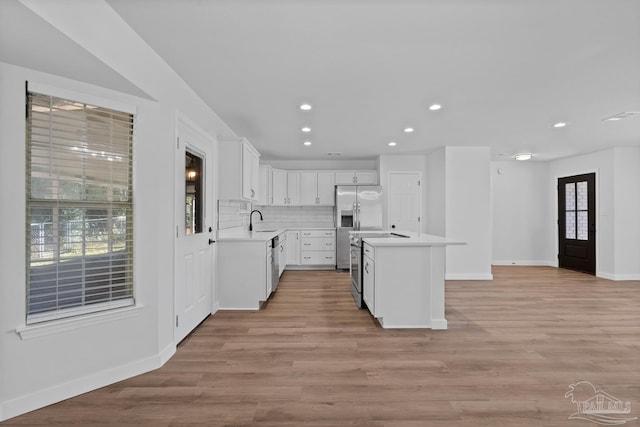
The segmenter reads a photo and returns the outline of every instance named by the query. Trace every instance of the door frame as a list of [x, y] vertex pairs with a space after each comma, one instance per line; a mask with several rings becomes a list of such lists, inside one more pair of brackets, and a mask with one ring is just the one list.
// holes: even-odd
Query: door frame
[[[553, 260], [553, 266], [559, 268], [559, 220], [558, 215], [559, 211], [558, 200], [559, 192], [558, 183], [558, 179], [574, 176], [589, 174], [595, 174], [595, 218], [596, 236], [598, 236], [600, 228], [600, 197], [599, 178], [600, 170], [596, 168], [597, 169], [587, 169], [570, 172], [569, 171], [554, 175], [553, 186], [553, 200], [554, 212], [553, 210], [554, 226], [554, 252], [556, 255]], [[600, 277], [599, 273], [600, 255], [600, 239], [596, 237], [595, 248], [595, 276]]]
[[418, 233], [423, 233], [424, 220], [422, 200], [423, 186], [424, 183], [421, 171], [406, 171], [402, 170], [398, 171], [394, 170], [391, 170], [387, 172], [386, 186], [387, 190], [382, 192], [385, 197], [387, 206], [386, 219], [386, 228], [390, 227], [391, 210], [390, 197], [390, 180], [392, 174], [403, 174], [401, 175], [417, 174], [419, 182], [418, 201], [418, 214], [419, 218], [418, 229]]
[[[172, 339], [177, 346], [175, 321], [177, 313], [176, 302], [178, 295], [178, 282], [177, 275], [178, 271], [179, 247], [178, 242], [179, 224], [183, 221], [178, 216], [179, 209], [183, 209], [183, 201], [178, 199], [178, 193], [185, 183], [176, 177], [184, 175], [177, 170], [178, 155], [183, 151], [178, 149], [178, 142], [181, 135], [181, 130], [185, 129], [189, 132], [195, 134], [205, 142], [210, 143], [212, 147], [212, 159], [205, 159], [205, 179], [210, 182], [205, 182], [205, 186], [211, 186], [211, 202], [210, 225], [213, 229], [213, 239], [216, 239], [218, 180], [218, 148], [217, 139], [212, 136], [182, 113], [176, 110], [174, 125], [174, 154], [173, 158], [174, 188], [173, 195], [174, 207], [173, 218], [175, 238], [173, 247], [174, 259], [172, 314], [171, 320], [172, 328]], [[217, 296], [217, 259], [216, 244], [211, 246], [211, 299], [210, 314], [214, 314], [218, 309]], [[191, 147], [191, 152], [198, 155], [203, 155], [196, 147]], [[210, 176], [214, 176], [212, 180], [206, 179]]]

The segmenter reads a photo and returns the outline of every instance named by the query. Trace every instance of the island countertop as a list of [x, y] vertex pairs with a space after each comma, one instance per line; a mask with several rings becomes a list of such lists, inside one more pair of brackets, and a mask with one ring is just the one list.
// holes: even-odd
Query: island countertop
[[399, 232], [399, 234], [409, 237], [363, 237], [363, 241], [375, 247], [390, 246], [396, 246], [400, 247], [405, 246], [437, 246], [460, 245], [466, 245], [466, 243], [458, 240], [435, 235], [420, 233], [413, 233]]

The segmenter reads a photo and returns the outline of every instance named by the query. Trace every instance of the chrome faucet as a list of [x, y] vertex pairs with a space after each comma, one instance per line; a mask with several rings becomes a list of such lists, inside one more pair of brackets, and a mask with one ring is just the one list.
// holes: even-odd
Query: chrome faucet
[[252, 210], [250, 214], [250, 218], [249, 231], [253, 231], [252, 216], [254, 212], [255, 212], [259, 213], [260, 217], [260, 220], [263, 221], [263, 217], [261, 212], [258, 210]]

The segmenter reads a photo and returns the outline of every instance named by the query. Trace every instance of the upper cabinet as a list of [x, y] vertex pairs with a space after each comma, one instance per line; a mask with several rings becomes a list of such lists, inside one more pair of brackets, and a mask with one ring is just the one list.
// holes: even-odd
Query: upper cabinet
[[262, 206], [274, 204], [273, 203], [272, 167], [267, 165], [263, 165], [259, 167], [259, 178], [260, 176], [259, 188], [257, 204]]
[[283, 206], [300, 205], [300, 172], [290, 172], [278, 169], [272, 169], [272, 189], [271, 205]]
[[364, 171], [335, 171], [335, 185], [377, 185], [377, 175], [376, 171], [372, 170], [368, 170]]
[[300, 188], [301, 186], [300, 201], [300, 205], [311, 205], [318, 206], [322, 205], [331, 206], [335, 205], [335, 195], [334, 197], [335, 183], [334, 172], [327, 172], [305, 171], [300, 173]]
[[219, 174], [218, 199], [225, 200], [238, 200], [258, 202], [260, 181], [259, 160], [259, 152], [244, 138], [239, 140], [223, 141], [219, 141]]

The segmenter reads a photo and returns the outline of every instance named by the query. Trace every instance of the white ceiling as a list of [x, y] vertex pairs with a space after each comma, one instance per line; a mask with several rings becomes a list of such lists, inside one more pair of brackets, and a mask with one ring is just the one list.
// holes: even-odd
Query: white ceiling
[[[444, 145], [492, 147], [493, 158], [509, 158], [517, 152], [530, 151], [540, 161], [617, 146], [640, 146], [640, 115], [612, 123], [601, 120], [624, 111], [640, 111], [640, 0], [153, 0], [106, 0], [116, 11], [194, 89], [238, 135], [247, 137], [267, 159], [328, 159], [327, 152], [342, 152], [342, 159], [370, 159], [380, 154], [424, 153]], [[126, 84], [106, 74], [112, 85], [127, 91]], [[299, 111], [298, 104], [307, 101], [315, 107], [309, 112]], [[436, 101], [444, 107], [433, 113], [426, 108]], [[570, 123], [566, 128], [554, 129], [552, 124], [559, 121]], [[308, 137], [299, 130], [306, 124], [313, 129]], [[407, 125], [417, 129], [412, 135], [402, 132]], [[301, 144], [306, 138], [314, 143], [308, 148]], [[386, 146], [391, 140], [398, 142], [394, 148]]]

